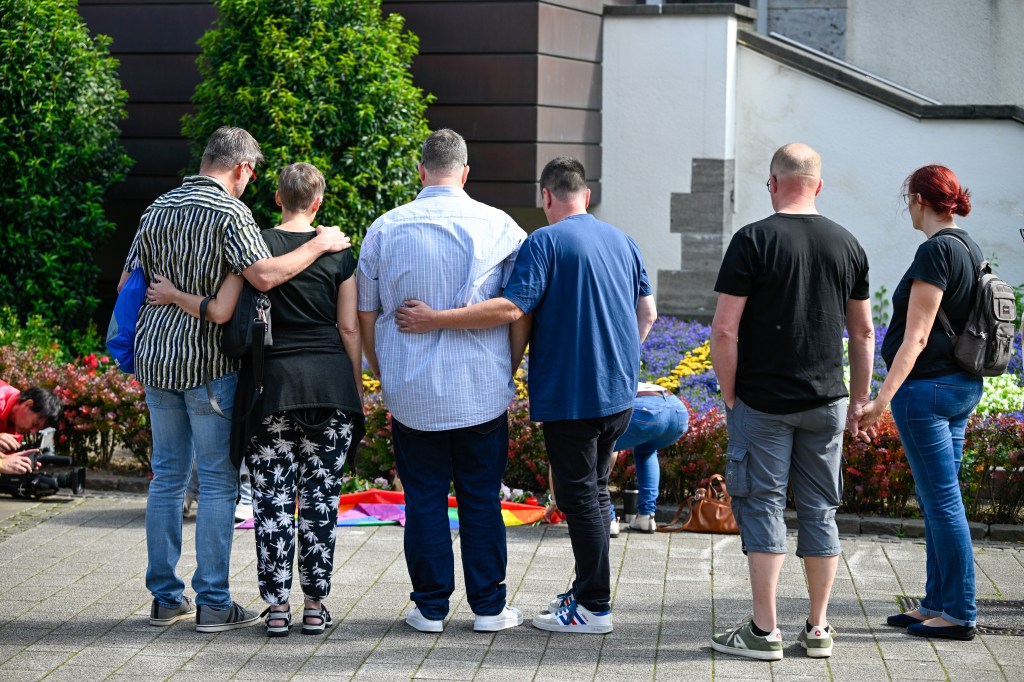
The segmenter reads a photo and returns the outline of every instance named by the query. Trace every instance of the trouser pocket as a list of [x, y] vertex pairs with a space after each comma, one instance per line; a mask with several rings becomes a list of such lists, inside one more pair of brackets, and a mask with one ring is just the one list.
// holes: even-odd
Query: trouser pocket
[[729, 494], [733, 497], [748, 497], [750, 488], [748, 471], [749, 453], [746, 447], [738, 445], [729, 445], [726, 454], [726, 484]]

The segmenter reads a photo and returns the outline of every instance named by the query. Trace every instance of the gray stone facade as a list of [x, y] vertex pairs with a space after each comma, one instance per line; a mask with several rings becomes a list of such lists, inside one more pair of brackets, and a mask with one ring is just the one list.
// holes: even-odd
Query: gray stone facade
[[846, 16], [848, 0], [769, 0], [768, 5], [767, 28], [769, 32], [775, 32], [839, 59], [845, 59]]
[[731, 159], [692, 159], [691, 191], [687, 193], [673, 193], [670, 198], [670, 230], [681, 235], [681, 270], [659, 270], [657, 305], [661, 313], [705, 321], [709, 321], [713, 315], [717, 298], [713, 288], [725, 249], [732, 235], [733, 196], [735, 161]]

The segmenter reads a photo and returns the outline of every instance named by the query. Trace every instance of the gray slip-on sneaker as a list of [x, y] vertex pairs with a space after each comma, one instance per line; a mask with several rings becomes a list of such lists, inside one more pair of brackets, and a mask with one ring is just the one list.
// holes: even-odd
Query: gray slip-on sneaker
[[207, 633], [219, 632], [251, 626], [261, 622], [261, 615], [245, 608], [233, 601], [228, 608], [218, 609], [205, 605], [197, 605], [195, 631]]
[[155, 626], [164, 626], [172, 624], [184, 618], [191, 616], [195, 611], [195, 607], [189, 598], [183, 595], [181, 603], [176, 607], [166, 607], [162, 605], [155, 599], [152, 601], [150, 616], [150, 625]]

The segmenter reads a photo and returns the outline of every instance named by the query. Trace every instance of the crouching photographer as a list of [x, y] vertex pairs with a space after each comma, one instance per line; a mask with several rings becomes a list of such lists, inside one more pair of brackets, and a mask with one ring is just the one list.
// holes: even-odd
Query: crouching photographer
[[[59, 420], [63, 406], [62, 400], [49, 391], [35, 386], [21, 392], [0, 379], [0, 492], [20, 497], [42, 497], [56, 493], [59, 487], [69, 488], [76, 494], [83, 490], [85, 475], [82, 467], [50, 476], [39, 470], [45, 466], [70, 467], [72, 458], [55, 455], [53, 446], [55, 427]], [[30, 448], [23, 447], [24, 437], [39, 434], [38, 444]]]

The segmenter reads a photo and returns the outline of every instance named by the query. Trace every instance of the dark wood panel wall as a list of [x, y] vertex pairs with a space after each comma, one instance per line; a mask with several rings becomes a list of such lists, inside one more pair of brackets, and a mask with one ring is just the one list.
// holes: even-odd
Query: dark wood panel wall
[[[555, 155], [566, 154], [581, 158], [587, 168], [595, 202], [599, 200], [601, 169], [601, 12], [604, 4], [632, 3], [636, 0], [383, 0], [384, 12], [400, 12], [420, 39], [420, 53], [413, 65], [415, 83], [437, 98], [427, 112], [431, 127], [449, 126], [463, 134], [469, 143], [471, 171], [469, 190], [477, 199], [511, 210], [532, 209], [540, 205], [536, 182], [543, 165]], [[79, 0], [79, 11], [92, 32], [112, 36], [111, 53], [119, 60], [122, 85], [129, 95], [127, 120], [122, 123], [122, 141], [135, 162], [125, 182], [112, 192], [107, 212], [119, 227], [110, 245], [98, 258], [104, 274], [100, 292], [110, 306], [110, 283], [116, 280], [142, 210], [159, 194], [178, 185], [181, 172], [189, 169], [188, 143], [181, 137], [180, 117], [190, 109], [190, 98], [198, 81], [196, 40], [215, 22], [216, 12], [209, 0]]]
[[562, 153], [580, 158], [586, 166], [595, 202], [600, 198], [601, 29], [603, 0], [383, 0], [384, 11], [403, 14], [409, 28], [420, 37], [420, 54], [413, 66], [415, 83], [438, 98], [427, 113], [432, 127], [451, 127], [464, 135], [469, 145], [471, 173], [467, 189], [477, 199], [506, 208], [531, 208], [540, 205], [536, 181], [545, 162]]

